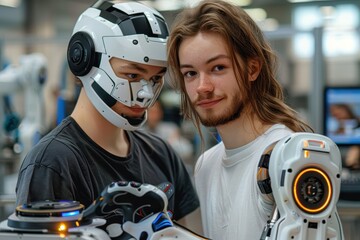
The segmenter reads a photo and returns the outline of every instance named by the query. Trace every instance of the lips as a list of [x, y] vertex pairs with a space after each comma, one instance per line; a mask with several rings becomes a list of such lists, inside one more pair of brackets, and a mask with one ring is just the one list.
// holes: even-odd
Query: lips
[[211, 108], [221, 101], [221, 99], [203, 99], [205, 100], [201, 100], [197, 102], [197, 106], [203, 108]]
[[143, 108], [130, 108], [130, 110], [134, 113], [142, 113], [147, 109]]
[[143, 117], [145, 113], [146, 108], [129, 108], [129, 110], [127, 114], [122, 114], [120, 115], [128, 119], [129, 118], [134, 118]]

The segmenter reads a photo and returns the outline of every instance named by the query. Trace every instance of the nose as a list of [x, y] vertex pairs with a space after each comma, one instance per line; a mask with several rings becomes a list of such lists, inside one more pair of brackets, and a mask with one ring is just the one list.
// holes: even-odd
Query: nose
[[142, 89], [138, 92], [138, 96], [139, 98], [143, 98], [150, 99], [154, 97], [154, 93], [150, 82], [143, 79], [140, 82], [142, 86]]
[[214, 90], [214, 86], [210, 76], [209, 76], [205, 74], [200, 73], [199, 76], [199, 83], [197, 88], [197, 92], [200, 93], [212, 92]]

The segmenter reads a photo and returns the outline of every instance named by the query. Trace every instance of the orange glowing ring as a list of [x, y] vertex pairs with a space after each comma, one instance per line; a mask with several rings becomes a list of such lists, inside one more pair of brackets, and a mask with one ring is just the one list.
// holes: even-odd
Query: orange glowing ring
[[[327, 174], [321, 170], [316, 168], [308, 168], [304, 169], [298, 173], [293, 183], [293, 196], [298, 207], [302, 210], [308, 213], [318, 213], [322, 211], [328, 207], [330, 203], [332, 195], [332, 187], [331, 182]], [[320, 188], [316, 189], [316, 191], [310, 193], [315, 193], [315, 194], [320, 192], [321, 195], [319, 199], [308, 197], [307, 193], [306, 195], [301, 193], [306, 191], [306, 187], [315, 188], [314, 185], [320, 186], [321, 184], [322, 189]], [[309, 182], [315, 180], [315, 184], [308, 184]], [[317, 190], [322, 190], [318, 192]], [[307, 184], [306, 186], [303, 184]]]

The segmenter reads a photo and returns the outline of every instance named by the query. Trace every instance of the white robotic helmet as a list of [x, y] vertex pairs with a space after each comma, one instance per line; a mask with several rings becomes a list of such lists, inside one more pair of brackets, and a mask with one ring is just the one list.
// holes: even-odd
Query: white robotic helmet
[[136, 130], [144, 124], [147, 118], [147, 112], [139, 119], [127, 118], [118, 114], [111, 108], [117, 101], [129, 107], [135, 106], [148, 107], [154, 103], [162, 88], [163, 81], [156, 82], [143, 80], [136, 82], [130, 82], [126, 79], [117, 77], [110, 64], [110, 59], [113, 57], [147, 65], [167, 67], [166, 54], [166, 44], [168, 36], [168, 27], [162, 15], [153, 9], [137, 2], [128, 2], [116, 3], [109, 1], [99, 1], [83, 12], [77, 20], [68, 46], [67, 57], [69, 67], [73, 74], [80, 79], [90, 100], [97, 110], [112, 124], [126, 130]]

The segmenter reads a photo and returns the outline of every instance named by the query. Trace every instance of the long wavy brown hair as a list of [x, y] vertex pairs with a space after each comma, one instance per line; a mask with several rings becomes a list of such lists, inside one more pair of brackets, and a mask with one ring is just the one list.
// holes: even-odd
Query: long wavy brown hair
[[[275, 55], [269, 44], [265, 39], [261, 30], [248, 14], [241, 8], [233, 5], [224, 1], [210, 0], [204, 0], [196, 7], [183, 10], [176, 18], [172, 26], [167, 46], [168, 54], [170, 83], [175, 89], [180, 90], [181, 100], [181, 109], [184, 117], [192, 120], [201, 134], [200, 125], [200, 119], [195, 110], [186, 92], [183, 77], [180, 71], [179, 55], [179, 47], [184, 39], [195, 36], [198, 32], [212, 32], [221, 35], [227, 44], [234, 68], [235, 75], [238, 81], [238, 85], [243, 99], [251, 110], [249, 117], [256, 115], [264, 124], [272, 124], [281, 123], [285, 125], [295, 132], [313, 131], [311, 127], [303, 121], [299, 119], [298, 114], [289, 106], [284, 101], [284, 97], [282, 88], [275, 76], [275, 71], [277, 68]], [[247, 65], [251, 59], [256, 59], [260, 61], [261, 67], [260, 73], [256, 81], [249, 81]]]

